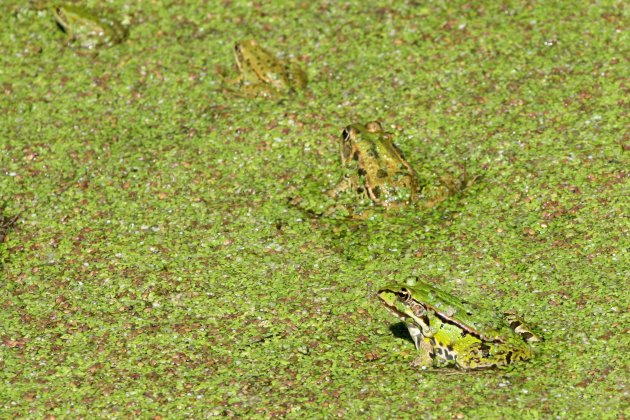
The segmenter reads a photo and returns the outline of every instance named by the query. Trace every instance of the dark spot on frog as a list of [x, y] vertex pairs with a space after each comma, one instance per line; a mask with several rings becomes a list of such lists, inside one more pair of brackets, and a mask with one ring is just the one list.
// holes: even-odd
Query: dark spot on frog
[[359, 176], [364, 176], [368, 173], [367, 172], [365, 169], [361, 168], [359, 168], [358, 171]]
[[358, 161], [359, 159], [360, 154], [359, 151], [355, 151], [353, 155], [353, 159], [354, 161]]
[[378, 186], [377, 186], [372, 189], [372, 194], [373, 192], [374, 197], [378, 199], [380, 197], [381, 193], [381, 188]]
[[364, 191], [363, 187], [358, 187], [356, 191], [358, 194], [362, 194]]
[[377, 177], [380, 178], [386, 178], [388, 177], [388, 173], [387, 171], [383, 169], [379, 169], [377, 172]]
[[443, 348], [438, 347], [436, 348], [435, 349], [435, 354], [439, 356], [443, 356], [444, 354], [442, 353], [444, 353], [442, 349]]
[[488, 357], [490, 354], [491, 347], [484, 343], [481, 343], [479, 347], [480, 350], [483, 357]]

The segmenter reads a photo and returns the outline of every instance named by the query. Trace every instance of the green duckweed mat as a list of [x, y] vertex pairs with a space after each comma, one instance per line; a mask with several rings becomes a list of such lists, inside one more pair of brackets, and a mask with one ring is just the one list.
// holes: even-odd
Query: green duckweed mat
[[[546, 418], [628, 418], [629, 201], [629, 8], [622, 1], [476, 2], [364, 2], [124, 1], [88, 2], [130, 24], [130, 38], [121, 45], [92, 52], [67, 46], [64, 35], [41, 4], [8, 0], [0, 17], [0, 194], [5, 218], [20, 215], [0, 249], [0, 418], [279, 416], [301, 417]], [[410, 367], [417, 354], [404, 327], [378, 304], [374, 294], [382, 285], [415, 276], [474, 302], [517, 311], [546, 337], [533, 361], [486, 372], [423, 371]], [[346, 124], [380, 120], [430, 189], [446, 176], [468, 173], [478, 178], [468, 190], [432, 209], [411, 209], [395, 216], [376, 212], [373, 219], [352, 224], [336, 218], [314, 218], [290, 203], [297, 198], [315, 206], [339, 180], [338, 140]], [[236, 74], [232, 50], [235, 41], [249, 38], [305, 66], [309, 75], [308, 91], [276, 101], [240, 98], [225, 94], [223, 80]]]

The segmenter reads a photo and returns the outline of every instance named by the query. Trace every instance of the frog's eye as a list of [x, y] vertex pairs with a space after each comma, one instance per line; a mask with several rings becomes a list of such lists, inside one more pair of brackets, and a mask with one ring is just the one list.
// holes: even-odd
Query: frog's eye
[[403, 287], [402, 287], [399, 293], [399, 296], [402, 301], [405, 302], [409, 301], [411, 298], [411, 294], [409, 290], [407, 288]]

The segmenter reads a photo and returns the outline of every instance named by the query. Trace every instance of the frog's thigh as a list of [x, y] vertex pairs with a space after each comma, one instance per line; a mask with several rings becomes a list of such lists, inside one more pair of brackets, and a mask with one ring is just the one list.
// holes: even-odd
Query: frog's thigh
[[459, 357], [455, 359], [458, 366], [463, 369], [469, 369], [482, 368], [502, 365], [504, 364], [501, 350], [491, 343], [480, 342], [476, 342], [465, 348], [460, 350]]

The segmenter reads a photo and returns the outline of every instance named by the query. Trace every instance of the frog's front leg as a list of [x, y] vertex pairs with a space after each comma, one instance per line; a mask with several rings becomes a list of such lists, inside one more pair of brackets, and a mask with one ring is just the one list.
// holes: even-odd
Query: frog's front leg
[[66, 33], [65, 44], [70, 45], [76, 40], [75, 36], [73, 32], [69, 30], [66, 30]]
[[227, 84], [231, 86], [239, 86], [244, 83], [244, 78], [242, 74], [239, 74], [238, 76], [233, 79], [227, 79], [227, 78], [224, 74], [223, 79], [223, 81]]
[[413, 320], [408, 319], [405, 323], [407, 327], [409, 333], [414, 343], [417, 350], [419, 350], [423, 342], [424, 337], [421, 329], [417, 326]]
[[62, 29], [65, 34], [65, 37], [64, 42], [66, 45], [70, 45], [74, 42], [76, 38], [74, 33], [71, 28], [65, 25], [58, 23], [58, 24]]
[[347, 173], [338, 184], [333, 188], [327, 192], [328, 196], [333, 199], [339, 198], [345, 192], [354, 190], [355, 183]]
[[431, 367], [434, 363], [434, 350], [430, 339], [426, 338], [423, 332], [424, 327], [420, 328], [412, 319], [408, 319], [405, 323], [416, 348], [420, 353], [418, 357], [412, 362], [412, 367]]
[[[407, 328], [408, 328], [416, 348], [420, 353], [411, 363], [411, 366], [416, 367], [429, 367], [433, 366], [433, 347], [430, 341], [424, 337], [417, 326], [410, 327], [407, 324]], [[412, 329], [415, 329], [415, 332], [412, 332]]]

